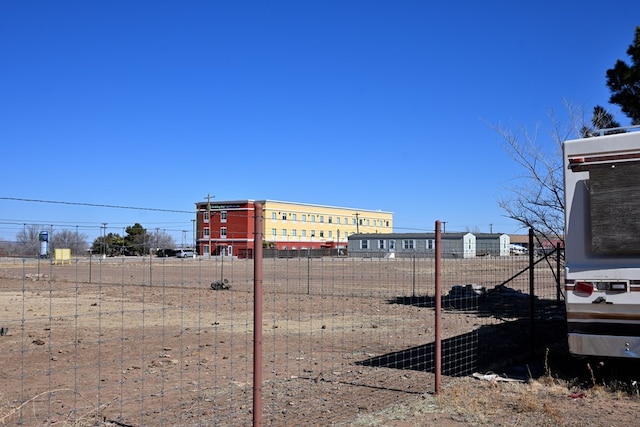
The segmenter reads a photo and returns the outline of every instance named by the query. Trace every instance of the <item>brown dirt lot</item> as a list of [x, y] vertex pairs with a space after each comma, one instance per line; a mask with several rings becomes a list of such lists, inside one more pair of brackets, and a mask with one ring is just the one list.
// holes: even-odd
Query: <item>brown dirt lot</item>
[[[526, 362], [521, 356], [524, 343], [512, 337], [526, 335], [526, 326], [513, 321], [524, 308], [505, 297], [497, 304], [466, 307], [452, 301], [442, 317], [446, 352], [462, 357], [446, 361], [441, 394], [434, 396], [433, 353], [432, 263], [396, 260], [298, 259], [264, 261], [262, 381], [263, 425], [368, 425], [372, 426], [553, 425], [605, 426], [634, 424], [639, 403], [630, 375], [618, 375], [612, 382], [608, 362], [586, 369], [587, 361], [568, 360], [555, 334], [539, 332], [552, 350], [528, 362], [535, 379], [524, 383], [485, 381], [471, 377], [471, 372]], [[6, 260], [0, 263], [0, 326], [9, 329], [0, 339], [0, 380], [0, 425], [251, 425], [253, 414], [253, 264], [249, 261], [109, 259], [105, 260], [78, 260], [64, 266], [31, 260]], [[520, 267], [489, 260], [445, 264], [452, 271], [446, 284], [475, 282], [491, 287]], [[209, 284], [222, 276], [230, 279], [232, 290], [212, 291]]]

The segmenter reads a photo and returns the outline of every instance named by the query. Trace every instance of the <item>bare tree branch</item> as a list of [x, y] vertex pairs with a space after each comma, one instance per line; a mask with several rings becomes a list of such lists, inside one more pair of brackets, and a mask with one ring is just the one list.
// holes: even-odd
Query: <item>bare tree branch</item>
[[538, 122], [531, 129], [521, 124], [512, 129], [500, 123], [491, 126], [503, 139], [505, 150], [520, 168], [522, 173], [513, 179], [515, 184], [510, 190], [511, 195], [500, 200], [498, 204], [505, 212], [507, 217], [519, 222], [525, 228], [532, 228], [535, 233], [547, 239], [562, 239], [564, 226], [564, 201], [562, 143], [568, 139], [578, 137], [585, 124], [584, 109], [564, 101], [568, 114], [568, 120], [559, 120], [551, 110], [548, 115], [549, 124], [545, 127]]

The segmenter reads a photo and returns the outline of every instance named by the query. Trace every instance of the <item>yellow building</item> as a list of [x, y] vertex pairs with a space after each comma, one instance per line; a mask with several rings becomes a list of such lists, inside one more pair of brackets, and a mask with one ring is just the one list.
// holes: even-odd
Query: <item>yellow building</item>
[[279, 249], [347, 248], [348, 236], [358, 233], [391, 233], [393, 229], [393, 213], [379, 210], [371, 210], [290, 202], [267, 200], [264, 205], [264, 238], [268, 246]]

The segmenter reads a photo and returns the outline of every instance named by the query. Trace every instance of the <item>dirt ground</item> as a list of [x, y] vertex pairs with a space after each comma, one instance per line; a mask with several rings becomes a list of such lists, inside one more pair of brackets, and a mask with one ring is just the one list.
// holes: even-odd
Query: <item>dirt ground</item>
[[[526, 335], [526, 327], [516, 322], [503, 322], [522, 309], [503, 298], [488, 313], [458, 305], [443, 314], [444, 354], [461, 356], [444, 362], [441, 393], [435, 394], [432, 353], [434, 337], [433, 309], [428, 298], [410, 296], [429, 294], [430, 290], [416, 287], [415, 275], [428, 281], [432, 272], [425, 268], [414, 272], [410, 263], [373, 262], [288, 260], [265, 263], [262, 329], [262, 421], [264, 425], [423, 426], [512, 425], [533, 426], [605, 426], [634, 425], [640, 404], [633, 365], [571, 359], [564, 350], [558, 323], [547, 323], [539, 333], [549, 350], [527, 360], [517, 356], [526, 344], [512, 337]], [[15, 261], [0, 262], [0, 358], [0, 425], [126, 426], [159, 425], [251, 425], [253, 418], [254, 368], [252, 263], [205, 263], [194, 260], [148, 262], [133, 260], [81, 261], [65, 266]], [[210, 283], [220, 277], [230, 278], [231, 290], [212, 291]], [[472, 374], [499, 367], [498, 377], [475, 378]], [[478, 275], [478, 265], [469, 265], [469, 271]], [[508, 377], [526, 381], [501, 381]], [[369, 283], [384, 283], [379, 289]]]

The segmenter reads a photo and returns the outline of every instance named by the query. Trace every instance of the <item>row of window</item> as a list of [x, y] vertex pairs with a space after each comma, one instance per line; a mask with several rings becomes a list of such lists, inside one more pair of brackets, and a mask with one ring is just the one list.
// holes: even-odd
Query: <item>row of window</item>
[[[357, 225], [379, 227], [389, 227], [389, 220], [385, 221], [376, 219], [373, 219], [351, 218], [351, 225], [355, 226]], [[298, 221], [298, 215], [294, 213], [292, 214], [272, 212], [271, 218], [274, 222], [278, 220], [278, 213], [282, 221], [286, 221], [290, 220], [294, 222]], [[319, 223], [325, 223], [325, 215], [301, 214], [301, 222], [305, 223], [308, 221], [315, 224], [317, 216]], [[345, 217], [344, 218], [327, 216], [327, 224], [349, 225], [349, 218]]]
[[[351, 218], [351, 225], [355, 226], [357, 225], [379, 227], [389, 227], [389, 220], [384, 221], [376, 219]], [[318, 223], [325, 223], [325, 215], [301, 214], [301, 222], [306, 223], [308, 218], [310, 223], [315, 223], [318, 216]], [[344, 218], [327, 216], [327, 224], [349, 225], [349, 218], [345, 217]], [[281, 213], [281, 220], [286, 221], [290, 218], [293, 222], [297, 221], [298, 214], [294, 213], [293, 214]], [[220, 211], [219, 214], [221, 223], [227, 223], [227, 211]], [[203, 222], [208, 223], [210, 219], [208, 210], [203, 213]], [[272, 212], [272, 221], [278, 221], [278, 215], [276, 212]], [[217, 212], [213, 212], [214, 215]]]
[[[298, 237], [298, 230], [294, 229], [290, 230], [291, 234], [288, 234], [288, 230], [283, 228], [280, 235], [283, 237]], [[310, 230], [309, 235], [307, 234], [307, 230], [300, 230], [300, 237], [304, 238], [309, 237], [316, 237], [316, 230]], [[330, 230], [326, 232], [321, 230], [317, 235], [321, 238], [333, 238], [333, 232], [334, 231]], [[220, 238], [227, 238], [227, 227], [220, 227]], [[205, 227], [203, 230], [203, 237], [206, 238], [210, 237], [210, 229]], [[272, 228], [271, 233], [272, 237], [276, 238], [278, 235], [278, 231], [276, 228]], [[342, 232], [342, 238], [346, 239], [348, 236], [348, 232]], [[341, 233], [338, 229], [337, 235], [337, 239], [341, 239]]]
[[[394, 240], [387, 240], [381, 239], [376, 241], [377, 245], [377, 249], [395, 249], [396, 241]], [[411, 239], [402, 240], [402, 249], [406, 249], [410, 250], [415, 248], [415, 240]], [[360, 240], [360, 249], [370, 249], [370, 240]], [[426, 249], [434, 249], [434, 239], [426, 239]]]
[[[299, 237], [304, 238], [308, 237], [315, 238], [315, 237], [332, 239], [334, 236], [332, 230], [324, 231], [320, 230], [317, 234], [315, 230], [309, 230], [309, 234], [307, 229], [300, 230], [294, 229], [289, 230], [285, 228], [280, 230], [280, 237], [291, 237], [295, 238], [298, 237], [298, 230], [300, 233]], [[338, 230], [336, 236], [338, 240], [342, 238], [345, 239], [348, 237], [348, 232]], [[271, 235], [274, 239], [278, 237], [278, 230], [275, 228], [271, 228]], [[290, 231], [290, 235], [287, 233]]]

